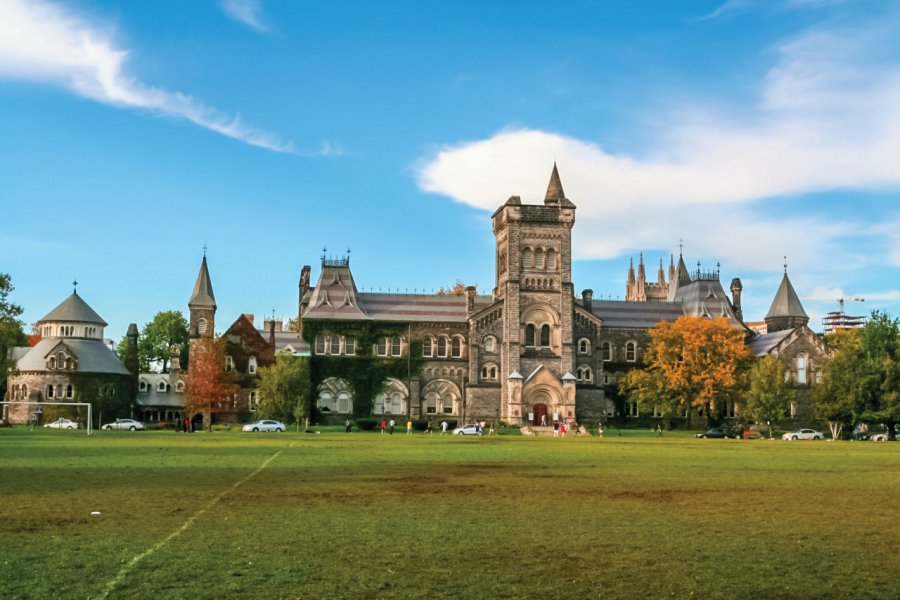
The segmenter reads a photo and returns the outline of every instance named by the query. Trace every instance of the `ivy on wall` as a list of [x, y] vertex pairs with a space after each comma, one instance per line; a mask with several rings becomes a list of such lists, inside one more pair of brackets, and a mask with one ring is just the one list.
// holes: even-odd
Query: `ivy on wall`
[[[377, 357], [373, 350], [379, 338], [397, 336], [403, 338], [408, 337], [410, 326], [406, 323], [392, 323], [369, 321], [316, 320], [303, 322], [302, 336], [310, 345], [312, 351], [310, 361], [311, 387], [313, 391], [312, 413], [317, 421], [319, 416], [315, 408], [316, 389], [326, 379], [332, 377], [343, 379], [352, 387], [354, 418], [372, 415], [375, 398], [383, 389], [389, 378], [397, 379], [409, 386], [409, 377], [416, 376], [424, 363], [421, 341], [410, 342], [408, 346], [408, 356], [396, 357]], [[315, 355], [315, 338], [320, 335], [342, 335], [356, 340], [355, 356]]]

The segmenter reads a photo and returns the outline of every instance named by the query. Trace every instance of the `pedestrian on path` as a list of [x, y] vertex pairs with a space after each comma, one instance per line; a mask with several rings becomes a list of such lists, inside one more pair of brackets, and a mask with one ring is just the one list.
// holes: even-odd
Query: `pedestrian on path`
[[406, 431], [407, 435], [411, 435], [412, 429], [412, 421], [410, 420], [407, 421]]

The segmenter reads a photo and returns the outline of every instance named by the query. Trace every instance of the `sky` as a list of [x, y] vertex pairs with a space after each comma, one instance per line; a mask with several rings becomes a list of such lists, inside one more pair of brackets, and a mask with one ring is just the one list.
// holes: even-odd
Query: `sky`
[[567, 197], [578, 206], [573, 234], [575, 293], [591, 287], [595, 298], [623, 298], [629, 261], [643, 254], [650, 277], [681, 248], [689, 268], [720, 269], [723, 283], [740, 276], [745, 320], [763, 320], [786, 269], [815, 330], [844, 297], [850, 314], [900, 313], [900, 5], [890, 0], [762, 0], [497, 2], [217, 0], [133, 2], [1, 0], [0, 22], [0, 272], [9, 272], [27, 325], [38, 320], [76, 290], [109, 324], [106, 336], [119, 340], [132, 321], [141, 327], [163, 309], [185, 311], [205, 248], [218, 307], [216, 329], [222, 331], [242, 313], [286, 319], [296, 315], [299, 269], [310, 264], [315, 282], [323, 257], [349, 257], [359, 290], [429, 292], [462, 281], [490, 294], [495, 277], [491, 213], [513, 195], [540, 204], [555, 160]]

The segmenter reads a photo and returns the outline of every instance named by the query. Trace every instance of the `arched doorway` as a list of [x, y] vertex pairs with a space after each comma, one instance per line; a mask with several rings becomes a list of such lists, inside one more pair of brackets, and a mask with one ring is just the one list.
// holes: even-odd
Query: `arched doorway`
[[533, 419], [531, 424], [534, 426], [544, 426], [549, 424], [548, 409], [547, 405], [543, 403], [535, 403], [532, 408]]

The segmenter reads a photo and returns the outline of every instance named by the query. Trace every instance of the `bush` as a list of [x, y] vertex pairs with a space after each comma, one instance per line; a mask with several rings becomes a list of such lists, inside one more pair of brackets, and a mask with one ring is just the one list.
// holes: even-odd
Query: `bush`
[[379, 422], [376, 418], [367, 417], [369, 418], [358, 418], [355, 422], [358, 429], [368, 431], [372, 431], [378, 426]]
[[419, 431], [425, 431], [429, 423], [429, 419], [419, 419], [412, 422], [414, 430]]

